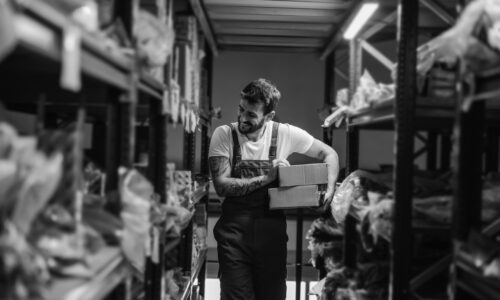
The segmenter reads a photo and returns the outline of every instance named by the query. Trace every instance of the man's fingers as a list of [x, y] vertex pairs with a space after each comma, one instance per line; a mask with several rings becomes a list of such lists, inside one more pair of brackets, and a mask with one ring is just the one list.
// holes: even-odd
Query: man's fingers
[[273, 165], [274, 167], [278, 167], [283, 166], [281, 167], [286, 167], [290, 166], [289, 162], [287, 160], [283, 159], [277, 159], [273, 160]]

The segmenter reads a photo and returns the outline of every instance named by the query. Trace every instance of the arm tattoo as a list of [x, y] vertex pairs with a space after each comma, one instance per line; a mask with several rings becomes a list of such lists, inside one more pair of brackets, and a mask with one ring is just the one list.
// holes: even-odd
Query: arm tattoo
[[210, 157], [209, 160], [209, 164], [212, 176], [214, 179], [228, 172], [227, 176], [230, 176], [230, 167], [229, 158], [220, 156], [215, 156], [217, 157]]
[[243, 178], [245, 179], [231, 177], [231, 169], [228, 157], [210, 157], [209, 160], [210, 168], [215, 189], [220, 196], [242, 196], [250, 193], [267, 184], [265, 181], [265, 176], [261, 176], [250, 178]]

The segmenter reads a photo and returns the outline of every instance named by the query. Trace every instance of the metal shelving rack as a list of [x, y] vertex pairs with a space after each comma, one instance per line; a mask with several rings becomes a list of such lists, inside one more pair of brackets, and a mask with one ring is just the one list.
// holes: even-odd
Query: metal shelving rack
[[[435, 1], [409, 0], [411, 1], [398, 1], [398, 16], [397, 37], [398, 45], [396, 94], [395, 98], [358, 111], [348, 117], [346, 128], [346, 175], [354, 171], [358, 168], [360, 130], [395, 130], [394, 147], [395, 151], [394, 166], [394, 183], [393, 188], [395, 202], [393, 216], [393, 229], [392, 236], [383, 237], [390, 244], [390, 260], [389, 299], [410, 299], [413, 290], [433, 277], [437, 270], [444, 270], [449, 259], [444, 264], [440, 261], [423, 273], [412, 279], [412, 233], [416, 230], [434, 230], [412, 221], [413, 165], [414, 159], [423, 153], [427, 152], [427, 169], [437, 170], [438, 136], [441, 135], [441, 170], [449, 170], [451, 145], [450, 139], [454, 118], [454, 102], [446, 103], [434, 101], [430, 98], [418, 97], [416, 85], [416, 58], [420, 2], [441, 18], [451, 25], [453, 18], [438, 8]], [[369, 27], [358, 39], [353, 39], [349, 45], [349, 94], [351, 98], [354, 93], [362, 71], [362, 49], [366, 50], [383, 63], [382, 55], [372, 48], [363, 47], [364, 39], [371, 37], [386, 26], [388, 20], [394, 21], [396, 12], [387, 14], [382, 25]], [[354, 214], [349, 214], [345, 220], [344, 263], [347, 267], [356, 268], [357, 238], [356, 226], [360, 219]], [[415, 136], [425, 143], [425, 147], [415, 153], [414, 146]], [[428, 131], [426, 139], [416, 131]], [[450, 230], [441, 226], [435, 230]]]
[[[138, 71], [136, 60], [118, 51], [111, 51], [95, 36], [82, 30], [62, 13], [42, 1], [24, 1], [20, 2], [2, 1], [0, 5], [2, 34], [0, 38], [0, 50], [1, 56], [0, 75], [3, 83], [0, 92], [3, 101], [9, 109], [37, 114], [42, 118], [59, 113], [71, 115], [81, 108], [85, 109], [88, 121], [95, 124], [92, 153], [99, 158], [106, 171], [106, 191], [116, 190], [118, 186], [118, 166], [133, 167], [136, 149], [136, 119], [149, 119], [149, 138], [147, 175], [164, 204], [166, 200], [167, 126], [170, 121], [168, 115], [162, 114], [162, 103], [165, 93], [169, 92], [168, 86]], [[70, 297], [74, 299], [100, 299], [110, 296], [114, 298], [125, 299], [130, 296], [130, 281], [133, 276], [144, 277], [146, 299], [163, 299], [164, 269], [165, 255], [181, 241], [177, 240], [167, 244], [160, 240], [158, 252], [164, 254], [149, 260], [144, 274], [134, 274], [118, 248], [107, 248], [97, 254], [93, 261], [102, 262], [103, 267], [95, 265], [96, 277], [89, 281], [69, 280], [55, 281], [51, 291], [54, 299]], [[81, 35], [80, 51], [74, 58], [80, 61], [81, 68], [74, 71], [81, 73], [81, 90], [60, 85], [61, 71], [66, 63], [63, 42], [68, 29], [77, 30]], [[116, 1], [115, 13], [122, 19], [127, 34], [132, 35], [132, 16], [139, 6], [139, 0]], [[204, 264], [200, 263], [195, 276], [204, 279]], [[166, 2], [167, 9], [173, 10], [173, 0]], [[206, 193], [198, 192], [196, 197], [205, 198]], [[194, 154], [190, 158], [194, 167]], [[208, 145], [207, 136], [203, 142]], [[199, 260], [204, 262], [204, 258], [200, 256]], [[205, 87], [210, 88], [210, 83]]]
[[[451, 277], [452, 299], [496, 299], [500, 298], [499, 280], [486, 277], [471, 263], [471, 259], [462, 249], [472, 229], [487, 237], [497, 236], [500, 231], [498, 227], [499, 219], [487, 228], [482, 229], [481, 214], [482, 202], [482, 176], [485, 172], [498, 171], [498, 130], [500, 124], [498, 120], [492, 124], [486, 122], [492, 105], [497, 101], [500, 94], [498, 86], [500, 75], [500, 68], [496, 65], [480, 72], [474, 72], [468, 69], [466, 61], [461, 62], [459, 90], [460, 94], [458, 106], [456, 111], [455, 136], [455, 142], [453, 147], [454, 193], [452, 234], [454, 247]], [[484, 154], [484, 146], [488, 147]], [[490, 125], [486, 131], [486, 124]]]

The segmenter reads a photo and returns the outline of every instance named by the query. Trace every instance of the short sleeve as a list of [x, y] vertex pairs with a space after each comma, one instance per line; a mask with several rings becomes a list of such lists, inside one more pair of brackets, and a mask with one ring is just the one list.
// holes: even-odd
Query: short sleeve
[[231, 158], [232, 144], [231, 130], [228, 125], [224, 125], [216, 128], [211, 138], [209, 152], [209, 157], [221, 156]]
[[304, 130], [293, 125], [287, 124], [289, 132], [289, 139], [290, 153], [298, 153], [302, 154], [308, 151], [312, 145], [314, 141], [314, 137]]

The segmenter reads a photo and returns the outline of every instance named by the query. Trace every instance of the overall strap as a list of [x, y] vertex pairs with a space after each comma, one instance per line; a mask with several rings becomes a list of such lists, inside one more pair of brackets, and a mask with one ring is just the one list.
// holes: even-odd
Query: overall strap
[[273, 122], [272, 135], [271, 140], [271, 144], [269, 150], [269, 161], [271, 161], [275, 159], [276, 158], [277, 146], [278, 131], [279, 123], [277, 122]]
[[241, 154], [241, 150], [236, 129], [236, 127], [232, 124], [230, 124], [232, 134], [233, 146], [233, 152], [232, 167], [234, 170], [234, 168], [239, 160], [240, 162], [242, 157]]

